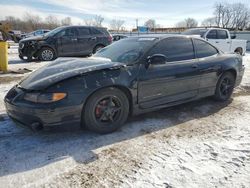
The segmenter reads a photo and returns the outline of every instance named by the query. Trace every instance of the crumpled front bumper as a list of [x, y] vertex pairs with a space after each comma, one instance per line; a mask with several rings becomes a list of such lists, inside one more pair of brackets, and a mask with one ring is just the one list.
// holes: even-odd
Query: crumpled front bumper
[[60, 106], [60, 107], [55, 104], [40, 105], [40, 104], [33, 103], [33, 104], [29, 102], [25, 103], [25, 101], [18, 102], [17, 103], [16, 98], [23, 94], [21, 90], [16, 87], [14, 87], [9, 91], [4, 100], [5, 105], [8, 116], [18, 123], [28, 127], [32, 128], [32, 125], [37, 124], [39, 124], [43, 126], [43, 127], [48, 126], [53, 126], [57, 125], [77, 123], [80, 124], [81, 120], [81, 115], [82, 107], [81, 105], [67, 106], [64, 107]]
[[39, 49], [38, 50], [38, 46], [34, 46], [27, 44], [19, 44], [18, 53], [19, 51], [19, 57], [25, 57], [30, 58], [36, 56], [37, 53]]

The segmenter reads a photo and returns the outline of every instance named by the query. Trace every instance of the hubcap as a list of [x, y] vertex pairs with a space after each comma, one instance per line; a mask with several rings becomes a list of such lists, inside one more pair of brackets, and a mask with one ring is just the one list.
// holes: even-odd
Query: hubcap
[[41, 55], [43, 60], [48, 61], [53, 59], [53, 52], [51, 50], [45, 49], [47, 50], [43, 50]]
[[112, 123], [116, 121], [118, 119], [121, 112], [121, 102], [117, 97], [113, 96], [109, 96], [104, 98], [103, 98], [100, 100], [98, 102], [95, 108], [95, 117], [98, 122], [105, 123]]
[[221, 84], [220, 91], [222, 95], [226, 97], [231, 94], [233, 87], [233, 85], [230, 79], [228, 78], [224, 78], [224, 79]]

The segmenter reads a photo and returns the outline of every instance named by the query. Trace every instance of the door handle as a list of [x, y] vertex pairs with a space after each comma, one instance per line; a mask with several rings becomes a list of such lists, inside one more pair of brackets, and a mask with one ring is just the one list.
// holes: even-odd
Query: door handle
[[94, 40], [98, 39], [96, 38], [98, 37], [92, 37], [89, 39]]
[[219, 43], [217, 40], [216, 43]]
[[226, 42], [229, 44], [230, 44], [230, 42]]
[[73, 41], [77, 41], [79, 39], [75, 38], [77, 39], [70, 39]]

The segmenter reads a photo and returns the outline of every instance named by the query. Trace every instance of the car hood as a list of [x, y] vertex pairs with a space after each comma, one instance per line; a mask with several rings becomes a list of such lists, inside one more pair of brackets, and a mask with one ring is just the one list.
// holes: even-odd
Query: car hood
[[19, 41], [22, 42], [35, 41], [40, 41], [45, 39], [46, 38], [42, 35], [38, 36], [33, 36], [26, 38], [25, 38]]
[[122, 63], [112, 62], [111, 60], [104, 58], [96, 58], [90, 57], [92, 58], [60, 58], [39, 69], [32, 73], [27, 77], [19, 83], [19, 86], [24, 89], [29, 90], [42, 90], [46, 88], [63, 80], [83, 74], [94, 71], [113, 68], [119, 68], [126, 65]]

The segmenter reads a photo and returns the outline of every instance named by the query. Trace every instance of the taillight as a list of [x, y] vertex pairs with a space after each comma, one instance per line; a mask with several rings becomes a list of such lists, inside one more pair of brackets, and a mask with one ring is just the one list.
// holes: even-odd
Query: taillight
[[111, 35], [108, 36], [108, 40], [111, 44], [113, 40], [113, 39]]

